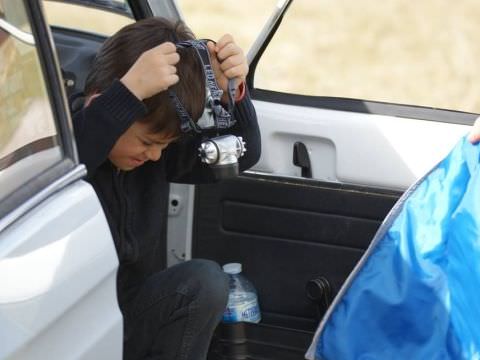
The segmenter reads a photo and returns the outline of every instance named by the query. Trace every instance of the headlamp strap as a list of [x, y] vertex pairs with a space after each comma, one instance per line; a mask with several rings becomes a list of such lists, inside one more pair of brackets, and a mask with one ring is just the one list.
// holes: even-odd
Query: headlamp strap
[[[233, 112], [235, 104], [235, 95], [236, 89], [234, 79], [229, 79], [228, 84], [228, 112], [221, 104], [221, 99], [223, 92], [218, 86], [213, 69], [212, 70], [210, 55], [208, 49], [206, 40], [188, 40], [175, 44], [179, 48], [184, 48], [193, 47], [200, 59], [203, 69], [206, 81], [206, 88], [210, 91], [211, 99], [207, 99], [209, 102], [214, 114], [215, 125], [217, 129], [225, 129], [229, 128], [235, 124], [235, 120], [233, 117]], [[192, 119], [174, 91], [169, 89], [169, 95], [176, 109], [178, 115], [181, 121], [181, 128], [182, 132], [188, 132], [193, 130], [199, 134], [202, 130]]]
[[193, 130], [198, 133], [201, 133], [201, 129], [197, 125], [192, 119], [190, 115], [180, 101], [176, 94], [173, 90], [169, 89], [168, 94], [175, 107], [176, 112], [180, 119], [180, 127], [182, 132], [187, 133]]

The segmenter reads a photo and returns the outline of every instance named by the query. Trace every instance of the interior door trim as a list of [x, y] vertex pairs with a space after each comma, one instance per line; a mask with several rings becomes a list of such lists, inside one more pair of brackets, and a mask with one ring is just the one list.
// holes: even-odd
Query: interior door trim
[[465, 125], [472, 125], [479, 114], [458, 111], [411, 105], [399, 104], [337, 97], [315, 96], [292, 94], [261, 89], [254, 89], [250, 91], [252, 99], [260, 101], [289, 105], [292, 105], [322, 109], [335, 110], [359, 113], [385, 115], [406, 118], [432, 121]]
[[313, 186], [332, 189], [340, 189], [344, 191], [361, 192], [373, 193], [398, 197], [402, 195], [403, 191], [396, 189], [385, 188], [366, 186], [354, 184], [330, 182], [325, 182], [325, 181], [313, 178], [307, 178], [299, 176], [283, 175], [274, 174], [266, 172], [250, 170], [246, 170], [238, 177], [243, 177], [252, 179], [256, 179], [260, 181], [285, 182], [292, 184], [307, 186]]

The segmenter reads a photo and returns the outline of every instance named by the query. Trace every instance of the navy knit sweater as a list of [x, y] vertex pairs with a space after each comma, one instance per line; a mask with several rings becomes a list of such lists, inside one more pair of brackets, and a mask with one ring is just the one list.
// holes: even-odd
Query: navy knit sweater
[[[108, 159], [108, 155], [118, 138], [139, 118], [146, 115], [146, 107], [119, 81], [115, 81], [102, 95], [94, 99], [88, 107], [77, 106], [78, 110], [74, 109], [73, 122], [76, 140], [80, 161], [86, 165], [88, 172], [87, 180], [92, 184], [100, 200], [112, 233], [120, 263], [118, 275], [118, 292], [120, 305], [127, 300], [138, 285], [155, 272], [162, 270], [165, 251], [164, 242], [160, 241], [166, 234], [166, 228], [168, 197], [168, 182], [193, 183], [215, 182], [211, 169], [200, 161], [196, 153], [201, 139], [191, 138], [170, 144], [156, 163], [150, 161], [135, 169], [127, 172], [117, 170]], [[236, 104], [235, 111], [236, 124], [229, 132], [243, 137], [247, 144], [247, 153], [239, 160], [240, 170], [246, 170], [258, 161], [260, 154], [260, 135], [254, 108], [248, 95], [243, 100]]]

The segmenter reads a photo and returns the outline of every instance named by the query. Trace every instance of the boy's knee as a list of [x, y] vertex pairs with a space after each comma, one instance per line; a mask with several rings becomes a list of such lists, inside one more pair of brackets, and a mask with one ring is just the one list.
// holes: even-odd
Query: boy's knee
[[223, 313], [227, 303], [229, 286], [228, 276], [215, 261], [200, 259], [194, 259], [190, 261], [192, 277], [191, 280], [194, 281], [193, 287], [196, 291], [195, 296], [200, 307], [204, 308], [208, 308], [215, 312], [219, 312]]

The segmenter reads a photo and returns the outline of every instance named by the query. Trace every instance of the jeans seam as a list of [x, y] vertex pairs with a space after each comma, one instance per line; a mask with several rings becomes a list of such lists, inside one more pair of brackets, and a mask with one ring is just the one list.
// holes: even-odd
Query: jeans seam
[[193, 326], [195, 317], [193, 314], [195, 314], [194, 309], [196, 307], [197, 299], [194, 299], [188, 306], [187, 317], [187, 321], [184, 336], [182, 342], [181, 351], [180, 355], [179, 360], [185, 360], [191, 348], [195, 327]]

